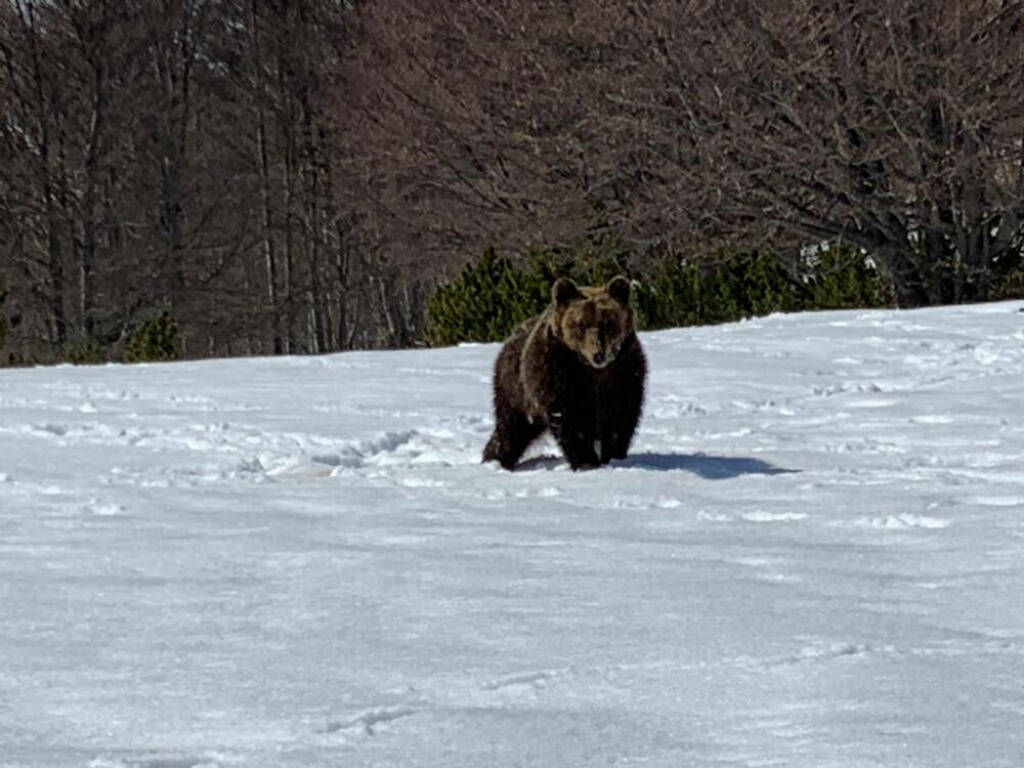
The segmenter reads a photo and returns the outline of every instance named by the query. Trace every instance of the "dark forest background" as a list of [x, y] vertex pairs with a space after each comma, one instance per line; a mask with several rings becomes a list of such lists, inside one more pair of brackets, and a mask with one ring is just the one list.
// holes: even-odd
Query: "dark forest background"
[[[471, 311], [488, 313], [559, 271], [587, 275], [622, 269], [650, 286], [644, 316], [663, 323], [725, 320], [722, 301], [738, 312], [883, 302], [903, 307], [1024, 296], [1024, 2], [1014, 0], [501, 0], [0, 0], [0, 363], [321, 352], [457, 341], [465, 299], [452, 286], [479, 299]], [[742, 301], [722, 286], [743, 285]]]

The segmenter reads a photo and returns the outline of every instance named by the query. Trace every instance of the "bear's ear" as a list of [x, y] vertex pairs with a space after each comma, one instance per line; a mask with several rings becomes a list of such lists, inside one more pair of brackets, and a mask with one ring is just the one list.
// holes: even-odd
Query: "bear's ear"
[[605, 290], [611, 297], [623, 305], [628, 305], [629, 303], [631, 288], [631, 283], [626, 277], [619, 275], [612, 279], [607, 285]]
[[570, 278], [561, 277], [555, 282], [552, 289], [552, 298], [556, 306], [561, 306], [574, 299], [583, 296], [578, 287]]

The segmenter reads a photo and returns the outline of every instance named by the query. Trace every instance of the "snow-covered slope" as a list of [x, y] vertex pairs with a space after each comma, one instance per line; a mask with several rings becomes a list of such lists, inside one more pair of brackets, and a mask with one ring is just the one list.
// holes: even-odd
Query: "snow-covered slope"
[[497, 346], [154, 365], [0, 371], [0, 766], [179, 768], [198, 766], [829, 766], [1024, 766], [1024, 318], [1015, 303], [906, 312], [855, 312], [778, 316], [726, 326], [645, 334], [651, 372], [646, 410], [631, 457], [609, 468], [572, 474], [548, 442], [515, 474], [478, 463], [490, 427], [489, 374]]

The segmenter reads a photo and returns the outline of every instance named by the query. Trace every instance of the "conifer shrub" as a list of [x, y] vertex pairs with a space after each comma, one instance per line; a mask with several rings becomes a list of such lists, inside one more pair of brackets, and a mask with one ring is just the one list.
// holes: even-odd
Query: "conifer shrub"
[[520, 267], [488, 248], [479, 261], [466, 266], [455, 280], [438, 288], [428, 302], [428, 341], [433, 346], [442, 346], [465, 342], [488, 342], [504, 339], [518, 324], [542, 311], [550, 302], [551, 286], [558, 277], [567, 276], [582, 284], [602, 284], [618, 274], [630, 274], [622, 256], [615, 248], [598, 243], [570, 249], [537, 250], [529, 253]]
[[780, 312], [798, 311], [807, 307], [807, 289], [802, 283], [789, 274], [772, 254], [756, 251], [723, 251], [711, 258], [698, 261], [677, 257], [663, 260], [644, 284], [639, 299], [644, 310], [641, 314], [645, 328], [663, 328], [728, 322], [751, 316]]
[[870, 260], [857, 249], [837, 245], [813, 257], [808, 282], [810, 291], [809, 304], [813, 309], [840, 309], [891, 306], [895, 301], [894, 293]]
[[861, 252], [839, 246], [809, 257], [801, 274], [788, 269], [773, 251], [724, 249], [700, 260], [667, 255], [645, 274], [631, 268], [631, 254], [613, 242], [597, 242], [570, 249], [554, 249], [531, 252], [518, 265], [489, 249], [478, 262], [467, 265], [455, 280], [438, 288], [428, 304], [428, 341], [437, 347], [465, 341], [488, 342], [502, 340], [521, 322], [543, 310], [550, 302], [550, 287], [558, 277], [567, 276], [581, 284], [601, 285], [620, 273], [634, 281], [632, 300], [640, 329], [651, 329], [720, 323], [773, 313], [821, 309], [890, 306], [894, 300], [891, 288]]
[[1024, 271], [1015, 271], [998, 277], [994, 283], [992, 288], [991, 297], [994, 300], [1003, 300], [1024, 299]]
[[1002, 255], [995, 261], [990, 279], [989, 292], [989, 298], [993, 300], [1008, 300], [1024, 298], [1024, 248], [1012, 249]]
[[63, 359], [75, 365], [92, 365], [104, 363], [108, 360], [107, 351], [93, 338], [82, 336], [71, 340], [65, 345]]
[[158, 315], [144, 322], [136, 331], [124, 349], [123, 357], [126, 362], [157, 362], [175, 360], [180, 357], [180, 347], [178, 341], [178, 327], [169, 311], [165, 310]]
[[514, 268], [508, 259], [499, 256], [490, 248], [478, 262], [467, 265], [455, 280], [439, 287], [428, 302], [428, 341], [435, 346], [443, 346], [465, 341], [486, 342], [501, 338], [519, 322], [529, 316], [532, 310], [540, 301], [540, 295], [534, 295], [534, 288], [524, 274]]
[[727, 251], [717, 264], [713, 261], [707, 278], [710, 284], [705, 297], [705, 313], [702, 319], [704, 323], [728, 322], [748, 317], [765, 315], [775, 312], [792, 312], [807, 308], [806, 292], [800, 281], [784, 269], [780, 259], [768, 251]]

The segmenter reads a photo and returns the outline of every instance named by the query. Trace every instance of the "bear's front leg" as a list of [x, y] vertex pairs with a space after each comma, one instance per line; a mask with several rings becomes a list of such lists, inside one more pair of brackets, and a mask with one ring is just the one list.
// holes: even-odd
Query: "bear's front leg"
[[601, 464], [626, 458], [632, 439], [641, 416], [646, 372], [646, 361], [637, 341], [622, 350], [599, 389], [599, 408], [602, 416], [600, 420]]
[[497, 414], [495, 429], [484, 450], [483, 461], [498, 461], [503, 468], [510, 470], [514, 468], [520, 458], [532, 441], [538, 437], [542, 431], [542, 427], [533, 423], [524, 415], [507, 406], [500, 406], [496, 408]]
[[606, 464], [613, 460], [618, 460], [626, 458], [635, 430], [639, 415], [639, 407], [626, 402], [622, 404], [620, 408], [603, 420], [600, 441], [601, 464]]
[[627, 435], [620, 433], [613, 433], [601, 441], [601, 465], [606, 464], [613, 460], [621, 460], [627, 457], [632, 435]]
[[574, 471], [589, 467], [599, 466], [600, 462], [595, 446], [596, 437], [592, 429], [581, 420], [570, 418], [566, 419], [564, 413], [556, 411], [548, 415], [551, 432], [561, 449], [566, 460]]

